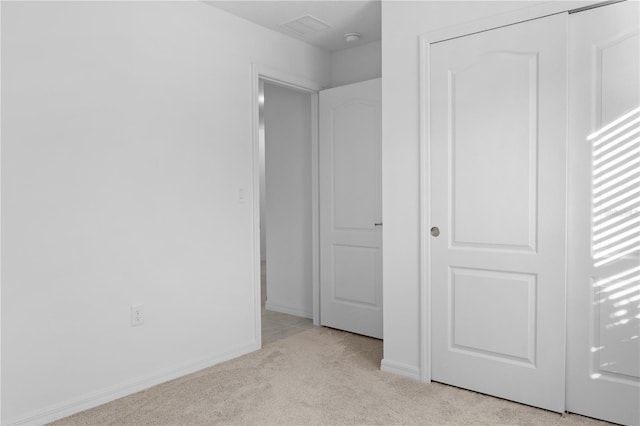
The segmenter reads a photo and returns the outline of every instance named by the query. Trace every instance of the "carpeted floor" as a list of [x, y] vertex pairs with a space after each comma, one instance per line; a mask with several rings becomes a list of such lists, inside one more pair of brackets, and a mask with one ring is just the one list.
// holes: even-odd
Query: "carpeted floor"
[[55, 425], [277, 425], [545, 425], [603, 425], [607, 423], [575, 415], [566, 416], [436, 383], [425, 385], [379, 370], [382, 351], [382, 341], [326, 328], [314, 328], [267, 345], [261, 350], [58, 421]]

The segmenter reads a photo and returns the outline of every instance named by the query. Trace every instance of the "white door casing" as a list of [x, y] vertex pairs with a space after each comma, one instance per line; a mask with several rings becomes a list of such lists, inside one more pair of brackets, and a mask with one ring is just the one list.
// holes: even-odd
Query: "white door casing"
[[327, 326], [377, 338], [382, 338], [382, 272], [381, 143], [381, 79], [376, 79], [321, 91], [319, 97], [320, 263], [320, 324]]
[[430, 227], [440, 227], [440, 235], [429, 238], [431, 301], [431, 375], [435, 380], [559, 412], [564, 411], [565, 343], [565, 291], [566, 71], [566, 39], [567, 15], [561, 14], [430, 45], [429, 106]]
[[569, 218], [567, 350], [567, 411], [629, 425], [640, 425], [640, 83], [640, 37], [639, 32], [640, 4], [628, 1], [570, 15], [569, 40], [570, 51], [569, 72], [569, 159], [568, 209]]

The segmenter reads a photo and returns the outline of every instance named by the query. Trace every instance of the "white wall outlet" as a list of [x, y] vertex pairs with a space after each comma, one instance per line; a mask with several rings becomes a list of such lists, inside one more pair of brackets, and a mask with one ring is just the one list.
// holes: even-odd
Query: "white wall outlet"
[[130, 309], [131, 309], [131, 327], [143, 325], [144, 323], [144, 312], [143, 305], [132, 305]]

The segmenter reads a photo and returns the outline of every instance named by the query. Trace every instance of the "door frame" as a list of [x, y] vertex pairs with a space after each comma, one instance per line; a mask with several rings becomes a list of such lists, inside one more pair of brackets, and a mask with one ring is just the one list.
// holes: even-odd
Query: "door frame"
[[425, 33], [419, 36], [419, 158], [419, 328], [419, 361], [420, 382], [431, 383], [432, 372], [431, 365], [431, 293], [430, 264], [431, 258], [429, 229], [431, 224], [430, 209], [431, 201], [429, 159], [431, 144], [429, 132], [430, 127], [429, 110], [430, 53], [431, 45], [440, 42], [552, 15], [603, 6], [623, 0], [606, 1], [581, 0], [569, 2], [545, 2], [513, 11]]
[[255, 325], [254, 336], [258, 348], [262, 348], [261, 330], [261, 291], [260, 204], [260, 152], [259, 129], [259, 84], [260, 80], [298, 91], [311, 94], [311, 194], [312, 234], [311, 238], [312, 246], [312, 297], [313, 325], [320, 325], [319, 268], [319, 191], [318, 118], [318, 93], [322, 88], [320, 83], [294, 75], [257, 63], [252, 63], [251, 82], [252, 130], [252, 195], [253, 222], [252, 231], [253, 249], [252, 253], [253, 275], [253, 293]]

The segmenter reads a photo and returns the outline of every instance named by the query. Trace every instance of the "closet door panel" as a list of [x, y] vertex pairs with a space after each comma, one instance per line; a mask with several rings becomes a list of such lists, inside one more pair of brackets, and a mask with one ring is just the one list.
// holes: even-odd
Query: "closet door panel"
[[560, 412], [565, 408], [565, 282], [566, 70], [566, 43], [567, 15], [560, 14], [433, 44], [430, 49], [429, 102], [430, 215], [434, 229], [429, 240], [432, 330], [432, 379], [457, 386]]
[[567, 407], [569, 411], [618, 423], [632, 425], [640, 424], [640, 86], [640, 37], [639, 33], [640, 5], [636, 2], [627, 1], [570, 15], [569, 168], [568, 206], [569, 222], [567, 368]]

